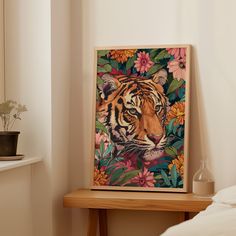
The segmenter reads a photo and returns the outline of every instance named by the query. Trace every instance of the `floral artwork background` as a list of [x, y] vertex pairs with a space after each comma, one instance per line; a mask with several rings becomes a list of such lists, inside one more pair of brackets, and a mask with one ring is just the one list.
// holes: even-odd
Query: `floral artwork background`
[[[97, 50], [97, 86], [100, 86], [104, 81], [100, 78], [105, 74], [109, 74], [113, 76], [120, 75], [135, 76], [140, 77], [149, 78], [161, 69], [165, 69], [168, 73], [167, 80], [163, 86], [165, 95], [167, 96], [169, 103], [169, 107], [166, 118], [165, 126], [167, 141], [163, 156], [152, 161], [147, 161], [135, 158], [135, 157], [128, 160], [122, 156], [122, 152], [114, 154], [114, 144], [109, 137], [109, 133], [106, 126], [96, 117], [95, 144], [95, 152], [93, 182], [93, 186], [113, 186], [155, 188], [183, 188], [185, 172], [184, 167], [184, 142], [185, 120], [185, 104], [186, 82], [186, 47], [181, 47], [177, 48], [154, 48], [130, 49]], [[97, 100], [101, 99], [97, 87], [96, 96]]]

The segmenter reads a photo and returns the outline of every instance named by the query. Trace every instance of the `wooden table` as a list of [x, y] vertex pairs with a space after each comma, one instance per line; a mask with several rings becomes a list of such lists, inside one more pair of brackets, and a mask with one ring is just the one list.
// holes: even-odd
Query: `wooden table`
[[203, 198], [195, 196], [191, 193], [168, 193], [146, 192], [135, 192], [113, 191], [103, 191], [83, 189], [79, 189], [64, 196], [64, 207], [71, 208], [85, 208], [89, 209], [89, 220], [88, 231], [87, 236], [96, 236], [97, 225], [99, 222], [99, 228], [100, 236], [107, 236], [107, 209], [137, 210], [154, 211], [163, 211], [180, 212], [180, 222], [181, 222], [189, 218], [188, 213], [191, 212], [198, 212], [204, 210], [212, 202], [211, 198]]

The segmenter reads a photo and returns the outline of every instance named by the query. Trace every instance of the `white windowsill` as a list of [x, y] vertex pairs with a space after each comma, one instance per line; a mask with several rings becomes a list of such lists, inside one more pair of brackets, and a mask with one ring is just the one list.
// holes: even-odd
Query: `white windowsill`
[[34, 164], [42, 161], [42, 158], [38, 157], [25, 157], [21, 160], [11, 161], [0, 161], [0, 172], [1, 172], [23, 166]]

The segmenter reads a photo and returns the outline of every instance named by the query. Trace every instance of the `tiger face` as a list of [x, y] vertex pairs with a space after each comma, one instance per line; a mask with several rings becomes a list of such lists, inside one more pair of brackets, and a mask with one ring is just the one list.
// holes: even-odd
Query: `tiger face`
[[101, 99], [97, 103], [96, 109], [101, 122], [106, 126], [110, 134], [110, 138], [117, 148], [122, 150], [125, 153], [133, 153], [149, 162], [162, 156], [166, 143], [165, 124], [166, 113], [168, 105], [168, 100], [164, 93], [162, 85], [167, 80], [167, 73], [165, 70], [161, 70], [150, 79], [135, 77], [120, 76], [114, 77], [107, 74], [102, 77], [104, 84], [98, 88], [100, 92]]

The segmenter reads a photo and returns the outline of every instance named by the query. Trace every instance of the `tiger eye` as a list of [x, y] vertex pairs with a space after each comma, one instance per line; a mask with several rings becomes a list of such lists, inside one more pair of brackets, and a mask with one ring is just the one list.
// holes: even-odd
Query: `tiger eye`
[[138, 115], [138, 113], [136, 109], [132, 108], [130, 110], [129, 108], [129, 113], [132, 115]]

